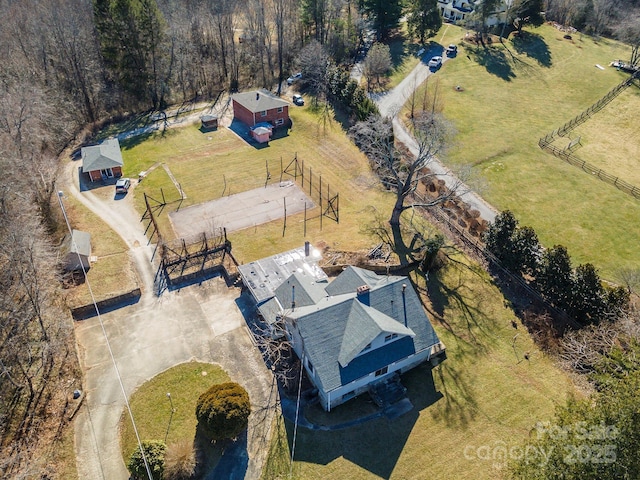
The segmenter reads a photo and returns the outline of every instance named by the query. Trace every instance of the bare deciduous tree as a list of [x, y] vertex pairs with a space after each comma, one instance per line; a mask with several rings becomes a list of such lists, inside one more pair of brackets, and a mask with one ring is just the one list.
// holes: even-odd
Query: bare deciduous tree
[[380, 84], [380, 76], [383, 75], [389, 71], [392, 65], [392, 61], [389, 46], [381, 43], [375, 43], [369, 51], [365, 59], [363, 68], [365, 77], [367, 78], [368, 89], [371, 89], [372, 80], [375, 78], [377, 84]]
[[632, 65], [638, 65], [640, 62], [640, 10], [636, 10], [629, 14], [626, 15], [615, 28], [616, 36], [622, 41], [630, 45], [631, 49], [631, 54], [628, 62]]
[[350, 131], [351, 136], [359, 147], [366, 153], [385, 186], [395, 193], [396, 198], [389, 222], [392, 229], [396, 251], [400, 256], [402, 261], [408, 261], [401, 253], [404, 245], [400, 227], [402, 212], [415, 207], [431, 207], [442, 203], [460, 193], [461, 181], [457, 180], [450, 189], [427, 201], [419, 201], [413, 195], [421, 182], [429, 182], [440, 176], [428, 169], [438, 155], [443, 154], [454, 133], [452, 125], [438, 112], [425, 110], [415, 113], [410, 125], [418, 147], [417, 156], [405, 151], [400, 151], [394, 140], [393, 126], [390, 119], [371, 115], [368, 120], [357, 123]]

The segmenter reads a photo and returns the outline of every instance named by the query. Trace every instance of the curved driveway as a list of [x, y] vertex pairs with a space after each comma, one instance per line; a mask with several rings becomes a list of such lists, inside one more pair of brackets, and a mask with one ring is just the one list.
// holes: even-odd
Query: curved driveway
[[[402, 107], [416, 89], [431, 75], [437, 73], [430, 70], [426, 63], [431, 56], [444, 53], [436, 50], [427, 50], [418, 64], [403, 80], [399, 85], [389, 91], [379, 94], [372, 94], [371, 97], [375, 102], [382, 116], [393, 118], [394, 134], [398, 140], [405, 144], [414, 155], [418, 155], [418, 146], [414, 138], [406, 129], [397, 117]], [[493, 222], [497, 213], [496, 209], [486, 202], [480, 195], [473, 191], [456, 177], [454, 173], [444, 166], [437, 158], [433, 158], [428, 167], [441, 178], [443, 179], [449, 188], [456, 188], [461, 192], [459, 196], [467, 205], [478, 210], [483, 218], [489, 222]], [[455, 57], [449, 58], [443, 54], [443, 64], [448, 61], [456, 61]]]
[[[227, 371], [231, 378], [244, 386], [250, 395], [253, 409], [247, 439], [225, 453], [220, 465], [240, 464], [242, 468], [226, 469], [233, 472], [229, 478], [259, 478], [266, 454], [275, 398], [272, 394], [271, 375], [248, 336], [242, 311], [249, 311], [251, 303], [236, 287], [227, 287], [223, 279], [218, 277], [155, 296], [153, 287], [155, 268], [152, 262], [153, 246], [148, 245], [143, 224], [132, 203], [132, 191], [122, 199], [113, 198], [113, 185], [80, 191], [78, 162], [70, 162], [65, 170], [63, 193], [72, 195], [101, 218], [124, 239], [129, 249], [142, 291], [142, 296], [138, 302], [101, 315], [102, 325], [97, 317], [75, 322], [75, 330], [81, 366], [84, 372], [85, 403], [76, 417], [75, 434], [78, 475], [81, 479], [104, 480], [124, 480], [129, 478], [120, 450], [118, 424], [125, 405], [123, 390], [128, 397], [145, 381], [174, 365], [191, 360], [218, 363]], [[112, 361], [105, 335], [108, 339], [117, 368]], [[117, 370], [122, 380], [121, 387]]]

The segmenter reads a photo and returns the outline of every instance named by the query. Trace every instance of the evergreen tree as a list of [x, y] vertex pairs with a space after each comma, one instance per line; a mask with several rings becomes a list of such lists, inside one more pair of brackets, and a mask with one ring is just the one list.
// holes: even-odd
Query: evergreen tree
[[442, 17], [439, 9], [437, 0], [416, 0], [408, 3], [407, 8], [407, 25], [411, 36], [419, 38], [421, 44], [424, 44], [425, 38], [435, 35], [442, 25]]
[[213, 386], [199, 397], [196, 408], [196, 416], [198, 420], [198, 428], [205, 436], [213, 441], [237, 437], [248, 426], [248, 418], [251, 412], [251, 408], [248, 394], [244, 388], [235, 382], [227, 382]]
[[383, 40], [388, 38], [390, 32], [398, 26], [400, 18], [402, 14], [402, 4], [401, 0], [361, 0], [361, 5], [362, 9], [372, 22], [373, 26], [377, 33], [378, 40]]
[[530, 25], [537, 27], [544, 23], [544, 18], [542, 14], [544, 10], [544, 0], [516, 0], [513, 5], [511, 12], [511, 17], [518, 30], [521, 31], [523, 26]]
[[607, 309], [607, 297], [599, 276], [595, 268], [592, 264], [584, 264], [578, 266], [575, 271], [574, 278], [574, 286], [572, 298], [572, 310], [574, 318], [583, 324], [598, 323], [606, 317]]
[[154, 108], [162, 108], [166, 91], [166, 82], [163, 76], [163, 43], [165, 39], [165, 22], [155, 0], [94, 0], [94, 16], [102, 53], [106, 65], [118, 85], [138, 101], [150, 101]]
[[567, 314], [572, 314], [571, 310], [572, 304], [574, 283], [570, 257], [567, 251], [566, 247], [557, 245], [551, 249], [546, 251], [543, 255], [536, 281], [539, 290], [548, 301], [558, 308], [563, 309]]

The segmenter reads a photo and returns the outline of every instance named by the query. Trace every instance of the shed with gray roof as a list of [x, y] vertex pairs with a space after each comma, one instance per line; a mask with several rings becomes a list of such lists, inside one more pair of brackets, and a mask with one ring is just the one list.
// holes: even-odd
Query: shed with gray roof
[[66, 236], [61, 249], [63, 269], [68, 272], [74, 271], [87, 270], [90, 268], [91, 247], [91, 235], [87, 232], [76, 230], [74, 229], [71, 236]]

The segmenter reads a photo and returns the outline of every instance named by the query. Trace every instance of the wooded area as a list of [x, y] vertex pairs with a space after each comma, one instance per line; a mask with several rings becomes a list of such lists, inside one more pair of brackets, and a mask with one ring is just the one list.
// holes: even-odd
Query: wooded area
[[[0, 64], [0, 288], [3, 293], [0, 299], [0, 474], [3, 478], [39, 477], [52, 471], [45, 455], [34, 461], [34, 452], [40, 452], [65, 425], [68, 393], [80, 386], [71, 320], [62, 297], [55, 247], [63, 232], [56, 196], [56, 178], [61, 151], [106, 123], [136, 112], [162, 108], [170, 104], [215, 97], [219, 92], [261, 87], [277, 92], [284, 79], [295, 70], [297, 53], [312, 40], [317, 41], [337, 64], [351, 63], [369, 26], [378, 27], [378, 38], [383, 39], [397, 26], [402, 10], [400, 1], [360, 0], [97, 0], [4, 1], [0, 2]], [[640, 7], [638, 0], [546, 0], [547, 18], [600, 34], [616, 34], [633, 41], [638, 30], [628, 9]], [[420, 38], [430, 30], [428, 25], [413, 24], [412, 31]], [[418, 2], [432, 14], [435, 0]], [[381, 6], [391, 3], [394, 8], [385, 11]], [[347, 84], [346, 79], [329, 84]], [[341, 96], [330, 88], [333, 98]]]

